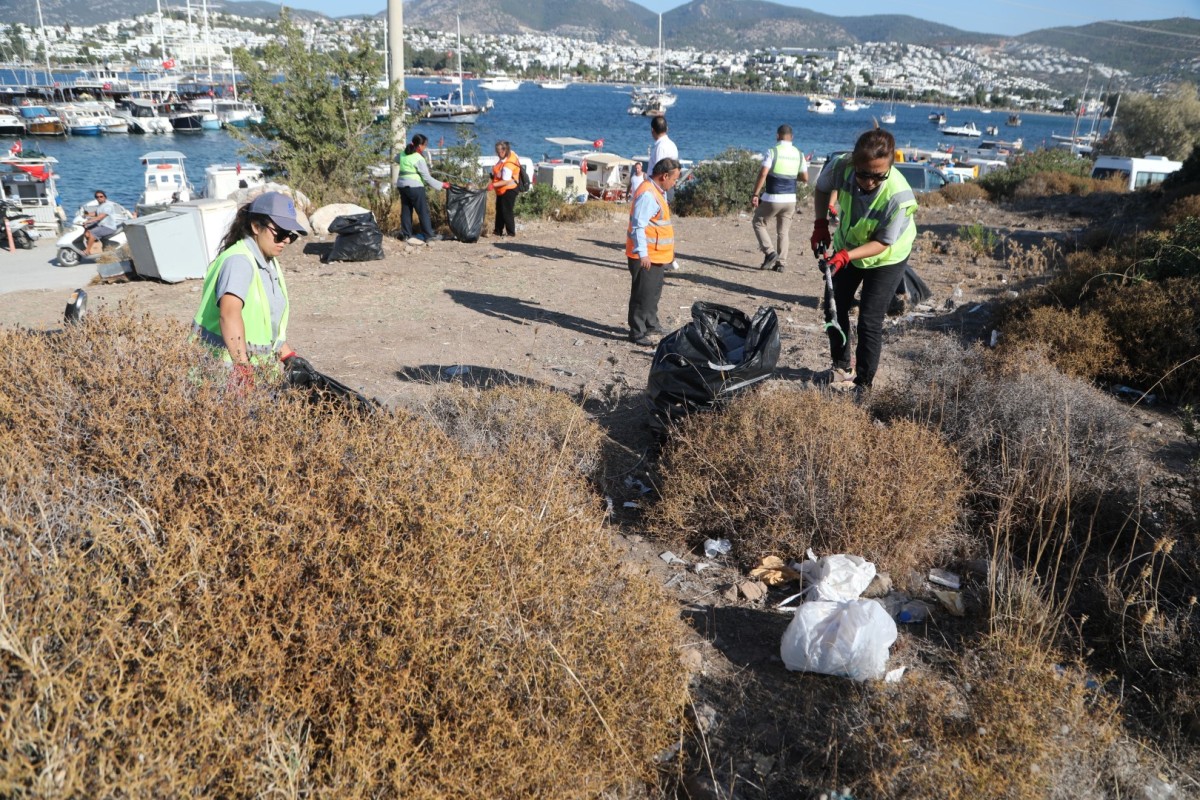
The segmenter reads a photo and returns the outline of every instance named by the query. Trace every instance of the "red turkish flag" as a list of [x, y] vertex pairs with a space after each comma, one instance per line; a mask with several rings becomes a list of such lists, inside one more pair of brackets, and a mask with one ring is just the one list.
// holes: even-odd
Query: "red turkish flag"
[[174, 69], [176, 63], [174, 59], [168, 58], [162, 62], [163, 68], [167, 70]]

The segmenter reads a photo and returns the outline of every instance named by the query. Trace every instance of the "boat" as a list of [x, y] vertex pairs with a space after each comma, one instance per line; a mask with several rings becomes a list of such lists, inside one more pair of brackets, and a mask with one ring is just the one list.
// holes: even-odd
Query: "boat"
[[76, 111], [82, 117], [93, 117], [101, 127], [104, 134], [121, 134], [128, 133], [129, 127], [126, 121], [115, 115], [113, 107], [98, 101], [83, 101], [75, 104]]
[[1022, 121], [1020, 114], [1016, 113], [1009, 115], [1007, 119], [1005, 125], [1013, 127], [1017, 127], [1021, 125]]
[[263, 116], [260, 110], [254, 104], [239, 100], [222, 99], [214, 101], [214, 111], [223, 127], [232, 127], [243, 128], [263, 120]]
[[141, 156], [140, 161], [145, 167], [143, 192], [135, 206], [138, 216], [164, 210], [174, 203], [190, 200], [196, 195], [195, 189], [188, 179], [184, 163], [186, 156], [179, 151], [152, 151]]
[[443, 124], [474, 124], [480, 115], [486, 112], [487, 107], [465, 102], [463, 94], [461, 47], [461, 27], [459, 18], [456, 14], [456, 51], [458, 74], [456, 88], [444, 97], [432, 97], [425, 95], [413, 95], [410, 99], [416, 102], [416, 112], [419, 117], [427, 122]]
[[173, 130], [170, 120], [166, 117], [159, 114], [157, 104], [150, 100], [142, 98], [126, 98], [112, 111], [113, 115], [126, 122], [129, 132], [137, 134], [146, 134], [169, 133]]
[[520, 88], [521, 82], [510, 77], [503, 73], [494, 73], [481, 81], [478, 85], [481, 90], [504, 92], [516, 91]]
[[32, 136], [65, 136], [68, 131], [63, 121], [45, 106], [35, 105], [24, 105], [18, 108], [27, 133]]
[[842, 104], [842, 109], [845, 111], [858, 111], [862, 108], [855, 98], [848, 99], [843, 99]]
[[72, 82], [72, 86], [77, 92], [83, 92], [103, 94], [126, 94], [130, 92], [131, 88], [127, 80], [114, 70], [108, 69], [95, 69], [93, 70], [83, 70]]
[[993, 136], [999, 136], [999, 130], [998, 126], [994, 125], [990, 125], [985, 127], [985, 131], [986, 135]]
[[880, 120], [884, 124], [890, 125], [896, 123], [896, 116], [894, 110], [894, 90], [889, 93], [889, 102], [887, 111], [881, 114]]
[[947, 121], [947, 117], [945, 113], [941, 112], [931, 112], [928, 117], [929, 121], [939, 125], [945, 125]]
[[98, 136], [103, 133], [104, 125], [93, 115], [85, 113], [73, 105], [61, 105], [56, 110], [57, 115], [66, 128], [68, 134], [74, 136]]
[[563, 157], [563, 163], [578, 166], [584, 174], [587, 194], [592, 198], [609, 201], [619, 201], [627, 198], [635, 161], [613, 153], [608, 153], [597, 150], [589, 151], [567, 151]]
[[565, 89], [569, 86], [568, 82], [560, 79], [549, 79], [551, 80], [538, 81], [537, 84], [541, 89], [560, 90]]
[[266, 181], [263, 166], [250, 163], [245, 164], [237, 163], [235, 164], [216, 164], [208, 166], [205, 170], [205, 183], [203, 197], [211, 199], [226, 199], [242, 190], [264, 185]]
[[223, 127], [218, 116], [215, 112], [215, 100], [211, 97], [192, 98], [186, 105], [187, 110], [200, 115], [200, 126], [202, 130], [219, 130]]
[[60, 206], [54, 169], [58, 163], [55, 158], [21, 148], [15, 145], [8, 151], [0, 153], [0, 188], [5, 198], [19, 205], [21, 211], [33, 217], [38, 231], [57, 236], [61, 231], [61, 224], [65, 216]]
[[982, 132], [977, 128], [973, 122], [969, 122], [964, 125], [944, 125], [939, 128], [939, 132], [944, 135], [951, 136], [974, 137], [978, 137], [982, 136]]
[[0, 136], [23, 136], [26, 131], [25, 126], [14, 109], [0, 107]]
[[664, 56], [662, 26], [662, 16], [660, 12], [658, 22], [659, 45], [658, 58], [658, 78], [656, 87], [643, 87], [632, 89], [630, 97], [630, 104], [626, 112], [631, 115], [654, 116], [665, 114], [666, 110], [673, 106], [677, 100], [677, 96], [664, 86], [663, 70]]
[[824, 114], [834, 114], [836, 111], [836, 106], [831, 99], [820, 97], [810, 97], [810, 101], [807, 107], [807, 111], [811, 113]]

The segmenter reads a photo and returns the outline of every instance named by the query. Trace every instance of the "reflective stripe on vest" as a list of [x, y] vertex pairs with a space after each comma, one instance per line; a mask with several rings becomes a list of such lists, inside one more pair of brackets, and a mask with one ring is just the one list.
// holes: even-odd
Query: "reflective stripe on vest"
[[796, 192], [797, 177], [802, 165], [802, 157], [798, 149], [790, 142], [780, 141], [770, 151], [773, 155], [772, 167], [767, 176], [763, 191], [767, 194], [792, 194]]
[[417, 167], [417, 160], [424, 160], [424, 158], [418, 151], [411, 154], [401, 154], [399, 161], [399, 167], [398, 178], [420, 179], [420, 174]]
[[[501, 182], [495, 188], [497, 195], [501, 195], [511, 190], [515, 190], [517, 186], [517, 180], [521, 168], [518, 156], [511, 150], [506, 158], [497, 162], [492, 169], [493, 180]], [[507, 166], [511, 171], [512, 179], [508, 181], [503, 181], [503, 169]]]
[[917, 234], [914, 218], [918, 205], [915, 196], [906, 180], [894, 166], [890, 169], [888, 178], [877, 193], [866, 213], [859, 219], [852, 221], [854, 169], [847, 155], [843, 159], [845, 170], [839, 164], [835, 173], [839, 179], [837, 189], [840, 214], [839, 225], [833, 236], [833, 250], [854, 249], [871, 240], [876, 229], [898, 214], [907, 215], [907, 223], [899, 238], [878, 255], [853, 261], [853, 265], [863, 269], [898, 263], [908, 258]]
[[285, 303], [277, 338], [273, 333], [270, 306], [258, 263], [247, 241], [243, 239], [220, 254], [209, 267], [204, 281], [200, 306], [193, 320], [192, 331], [197, 340], [219, 351], [220, 357], [227, 361], [233, 361], [221, 334], [219, 300], [215, 295], [219, 275], [226, 259], [237, 254], [248, 258], [253, 266], [252, 280], [241, 312], [247, 341], [247, 353], [253, 362], [266, 362], [271, 360], [279, 345], [286, 340], [286, 331], [290, 310], [287, 291], [282, 271], [276, 261], [274, 265]]
[[640, 184], [635, 192], [631, 202], [630, 219], [627, 230], [626, 257], [632, 259], [639, 258], [636, 252], [636, 242], [633, 231], [633, 221], [638, 199], [647, 192], [652, 192], [659, 208], [649, 221], [645, 231], [648, 255], [652, 264], [668, 264], [674, 261], [674, 231], [669, 206], [659, 186], [650, 178]]

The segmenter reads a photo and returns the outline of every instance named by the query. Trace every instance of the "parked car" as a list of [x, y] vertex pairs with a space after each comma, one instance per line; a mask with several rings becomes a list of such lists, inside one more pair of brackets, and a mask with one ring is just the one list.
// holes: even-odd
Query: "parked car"
[[940, 168], [932, 164], [924, 163], [895, 163], [892, 169], [897, 169], [904, 176], [915, 193], [919, 194], [939, 190], [949, 182], [948, 178]]

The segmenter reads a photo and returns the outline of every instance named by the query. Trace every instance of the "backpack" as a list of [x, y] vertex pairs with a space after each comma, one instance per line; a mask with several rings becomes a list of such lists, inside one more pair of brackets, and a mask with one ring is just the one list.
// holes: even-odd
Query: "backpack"
[[516, 190], [518, 194], [527, 193], [531, 188], [531, 181], [527, 170], [522, 166], [520, 166], [518, 161], [518, 170], [517, 185]]

